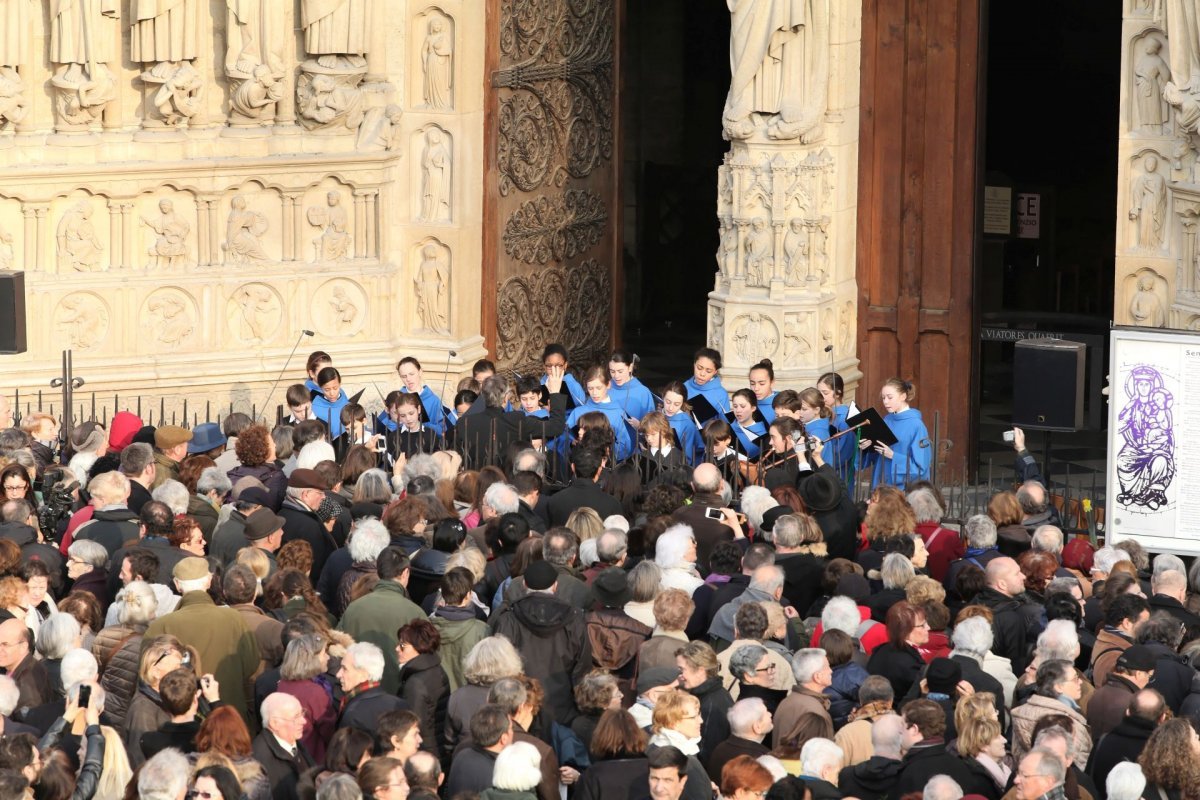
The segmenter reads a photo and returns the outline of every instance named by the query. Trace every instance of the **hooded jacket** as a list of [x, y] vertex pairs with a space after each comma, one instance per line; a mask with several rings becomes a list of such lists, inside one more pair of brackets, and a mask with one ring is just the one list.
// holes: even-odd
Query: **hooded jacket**
[[652, 629], [628, 615], [622, 609], [604, 608], [584, 614], [594, 665], [611, 671], [628, 695], [633, 689], [632, 680], [636, 671], [637, 657], [640, 647], [652, 634]]
[[465, 657], [477, 643], [488, 636], [487, 624], [476, 617], [473, 606], [469, 605], [464, 607], [440, 606], [430, 615], [430, 621], [438, 630], [441, 636], [441, 643], [438, 651], [452, 692], [466, 683], [462, 665]]
[[838, 776], [838, 786], [843, 795], [856, 797], [862, 800], [884, 800], [898, 780], [903, 766], [900, 760], [877, 756], [873, 756], [864, 762], [843, 768]]
[[116, 453], [120, 452], [133, 442], [133, 438], [142, 427], [142, 420], [132, 413], [127, 411], [121, 411], [116, 413], [112, 419], [109, 431], [109, 450]]
[[708, 630], [708, 635], [731, 643], [735, 638], [734, 623], [737, 611], [744, 605], [751, 602], [776, 602], [775, 597], [751, 584], [741, 595], [733, 599], [721, 607], [717, 612]]
[[567, 726], [577, 714], [572, 688], [592, 669], [592, 655], [583, 612], [553, 595], [535, 591], [504, 608], [493, 619], [493, 633], [506, 636], [522, 656], [528, 674], [542, 681], [546, 693], [545, 704], [555, 720]]
[[442, 667], [438, 653], [423, 653], [401, 667], [400, 672], [401, 689], [398, 694], [418, 716], [424, 750], [437, 753], [438, 734], [444, 729], [448, 700], [450, 691], [447, 677]]

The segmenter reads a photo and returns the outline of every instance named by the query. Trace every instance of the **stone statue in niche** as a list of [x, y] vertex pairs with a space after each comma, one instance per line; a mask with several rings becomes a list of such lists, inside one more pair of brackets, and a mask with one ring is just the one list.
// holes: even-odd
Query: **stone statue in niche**
[[82, 272], [95, 271], [98, 267], [103, 248], [98, 238], [91, 219], [93, 211], [90, 201], [83, 200], [77, 203], [65, 212], [58, 225], [56, 233], [58, 262], [59, 270], [64, 271], [69, 268]]
[[828, 4], [822, 0], [726, 0], [732, 16], [730, 46], [732, 78], [723, 116], [724, 133], [728, 139], [747, 139], [759, 129], [753, 115], [757, 114], [767, 118], [766, 134], [771, 138], [785, 140], [800, 138], [806, 144], [820, 139], [822, 116], [826, 109], [829, 60], [829, 33]]
[[822, 340], [827, 344], [832, 344], [834, 340], [834, 310], [831, 308], [826, 308], [821, 313], [821, 328], [820, 335]]
[[23, 120], [28, 110], [24, 83], [14, 67], [8, 66], [0, 66], [0, 130]]
[[438, 244], [430, 243], [423, 246], [421, 250], [422, 258], [414, 278], [418, 310], [422, 329], [437, 333], [449, 333], [448, 318], [448, 292], [449, 270], [442, 248]]
[[1166, 37], [1170, 44], [1168, 61], [1171, 77], [1163, 88], [1163, 98], [1178, 111], [1175, 120], [1177, 129], [1195, 134], [1200, 128], [1200, 81], [1194, 79], [1200, 73], [1200, 20], [1194, 0], [1154, 0], [1155, 16], [1164, 23]]
[[204, 80], [190, 62], [184, 62], [176, 67], [165, 77], [160, 80], [150, 71], [142, 74], [143, 81], [150, 85], [158, 84], [149, 101], [158, 119], [164, 125], [170, 127], [178, 126], [196, 115], [201, 109], [201, 92], [204, 86]]
[[241, 322], [240, 338], [249, 341], [264, 341], [271, 333], [272, 319], [278, 308], [274, 294], [266, 287], [259, 284], [248, 284], [238, 289], [234, 296]]
[[150, 266], [155, 268], [182, 267], [188, 255], [187, 237], [190, 231], [190, 224], [174, 212], [172, 200], [162, 198], [158, 205], [160, 214], [157, 219], [142, 216], [140, 221], [154, 232], [155, 240], [148, 250], [150, 257]]
[[839, 324], [839, 343], [838, 341], [839, 352], [846, 354], [853, 353], [851, 327], [854, 314], [854, 306], [853, 301], [847, 300], [843, 306]]
[[383, 150], [394, 151], [401, 147], [402, 137], [401, 123], [403, 114], [400, 105], [390, 104], [384, 108], [371, 108], [366, 111], [358, 133], [356, 148], [361, 151]]
[[721, 219], [720, 224], [720, 239], [719, 248], [716, 256], [720, 274], [727, 279], [735, 276], [737, 264], [737, 252], [738, 248], [737, 235], [737, 229], [729, 219]]
[[718, 306], [710, 306], [710, 312], [709, 333], [708, 342], [709, 346], [718, 350], [722, 349], [723, 329], [725, 316], [724, 309]]
[[359, 86], [367, 70], [366, 54], [368, 41], [368, 17], [367, 0], [301, 0], [301, 26], [304, 31], [305, 50], [311, 58], [301, 63], [301, 73], [297, 80], [297, 100], [300, 123], [310, 130], [346, 131], [358, 128], [363, 118], [363, 103]]
[[428, 222], [447, 222], [451, 220], [450, 192], [451, 168], [451, 154], [440, 129], [432, 128], [425, 135], [425, 145], [422, 157], [422, 187], [421, 220]]
[[829, 276], [828, 263], [828, 248], [830, 217], [824, 215], [813, 228], [813, 241], [812, 248], [814, 257], [810, 265], [809, 280], [819, 281], [822, 285], [826, 283]]
[[57, 327], [63, 331], [72, 348], [77, 349], [91, 349], [100, 343], [107, 331], [107, 315], [103, 307], [95, 298], [85, 294], [74, 294], [66, 297], [61, 301], [56, 321]]
[[1134, 65], [1134, 105], [1137, 129], [1146, 132], [1158, 135], [1162, 134], [1167, 118], [1167, 105], [1163, 98], [1163, 90], [1170, 77], [1170, 68], [1161, 56], [1162, 42], [1153, 36], [1145, 40], [1141, 53]]
[[358, 89], [330, 75], [302, 73], [297, 84], [298, 108], [301, 122], [308, 130], [357, 129], [363, 121], [362, 96]]
[[271, 0], [227, 0], [225, 72], [230, 82], [231, 125], [248, 126], [272, 123], [277, 103], [283, 97], [285, 70], [283, 49], [290, 32], [284, 30], [276, 3]]
[[1166, 313], [1156, 291], [1155, 275], [1149, 271], [1138, 277], [1134, 294], [1130, 301], [1129, 312], [1131, 319], [1135, 325], [1160, 328], [1165, 326], [1166, 320]]
[[232, 263], [246, 263], [267, 261], [268, 257], [263, 249], [260, 237], [266, 232], [268, 225], [266, 217], [262, 214], [248, 209], [245, 197], [241, 195], [235, 195], [231, 201], [231, 210], [227, 220], [226, 240], [222, 245]]
[[326, 206], [311, 206], [307, 212], [307, 218], [310, 225], [322, 229], [322, 233], [313, 239], [314, 253], [314, 263], [345, 261], [349, 256], [351, 237], [348, 231], [348, 216], [344, 207], [341, 203], [341, 195], [335, 191], [329, 191], [326, 196]]
[[807, 275], [809, 251], [808, 232], [802, 219], [794, 218], [789, 221], [789, 229], [784, 240], [785, 263], [786, 267], [785, 279], [788, 286], [798, 286]]
[[1138, 247], [1144, 249], [1159, 249], [1163, 240], [1163, 230], [1166, 219], [1166, 179], [1157, 173], [1158, 165], [1158, 156], [1149, 153], [1142, 161], [1144, 173], [1133, 182], [1129, 218], [1136, 222], [1136, 242]]
[[748, 286], [766, 286], [769, 282], [773, 265], [772, 255], [774, 240], [773, 232], [767, 225], [766, 219], [762, 217], [755, 217], [746, 238], [746, 281]]
[[812, 345], [808, 338], [804, 336], [802, 323], [798, 320], [785, 321], [784, 338], [784, 358], [809, 356], [812, 352]]
[[14, 240], [12, 234], [0, 226], [0, 270], [11, 270], [14, 262]]
[[169, 347], [177, 347], [182, 344], [193, 334], [195, 323], [188, 311], [186, 300], [172, 293], [164, 293], [152, 299], [147, 306], [151, 316], [150, 325], [158, 342]]
[[332, 320], [338, 334], [343, 335], [352, 334], [358, 317], [358, 308], [348, 296], [343, 286], [338, 285], [333, 288], [329, 302], [332, 313]]
[[49, 59], [55, 66], [50, 83], [53, 90], [57, 129], [61, 132], [83, 131], [100, 118], [105, 107], [116, 95], [116, 82], [106, 63], [118, 57], [114, 46], [122, 40], [117, 26], [120, 4], [119, 0], [49, 0], [51, 30]]
[[424, 109], [444, 110], [452, 108], [453, 42], [448, 27], [448, 21], [439, 15], [435, 15], [428, 21], [427, 32], [422, 48], [423, 91]]

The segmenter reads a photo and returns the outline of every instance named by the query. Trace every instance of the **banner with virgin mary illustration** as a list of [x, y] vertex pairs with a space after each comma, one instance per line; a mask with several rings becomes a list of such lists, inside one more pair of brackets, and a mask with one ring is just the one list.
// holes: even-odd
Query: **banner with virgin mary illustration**
[[1133, 537], [1150, 551], [1200, 555], [1200, 334], [1170, 333], [1154, 330], [1125, 328], [1112, 330], [1110, 348], [1108, 450], [1105, 525], [1109, 545]]

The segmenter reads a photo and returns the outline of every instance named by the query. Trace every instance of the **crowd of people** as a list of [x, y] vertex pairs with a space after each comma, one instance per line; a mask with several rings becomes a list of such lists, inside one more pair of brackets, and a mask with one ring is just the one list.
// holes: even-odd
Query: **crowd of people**
[[[1150, 557], [1134, 540], [1100, 548], [1064, 529], [1019, 430], [1014, 432], [1018, 483], [990, 498], [986, 511], [951, 527], [939, 488], [928, 480], [930, 448], [910, 380], [890, 379], [879, 390], [883, 426], [864, 424], [835, 372], [802, 390], [776, 389], [769, 360], [750, 369], [747, 388], [726, 389], [717, 351], [697, 351], [691, 378], [651, 390], [635, 378], [636, 357], [620, 351], [575, 379], [563, 347], [546, 347], [543, 377], [508, 380], [480, 361], [446, 408], [411, 357], [396, 365], [401, 384], [374, 417], [345, 390], [328, 354], [314, 353], [273, 429], [235, 412], [216, 424], [150, 426], [129, 411], [61, 431], [53, 415], [30, 412], [15, 422], [0, 396], [0, 798], [51, 800], [645, 800], [959, 800], [1200, 800], [1200, 569], [1169, 553]], [[853, 500], [858, 480], [871, 485], [865, 504]]]

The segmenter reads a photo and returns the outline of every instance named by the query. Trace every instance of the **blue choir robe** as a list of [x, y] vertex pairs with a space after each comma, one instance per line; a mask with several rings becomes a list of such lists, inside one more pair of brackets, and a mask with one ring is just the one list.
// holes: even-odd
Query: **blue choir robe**
[[399, 423], [393, 420], [386, 410], [380, 412], [376, 417], [376, 430], [381, 433], [396, 432], [399, 428]]
[[680, 447], [689, 466], [695, 466], [702, 460], [704, 448], [703, 441], [695, 422], [690, 414], [680, 410], [676, 415], [666, 417], [678, 439]]
[[341, 409], [349, 403], [349, 399], [344, 390], [340, 390], [338, 399], [333, 402], [328, 401], [319, 389], [312, 394], [312, 412], [314, 417], [326, 423], [329, 429], [331, 439], [335, 439], [341, 435], [344, 430], [340, 418]]
[[597, 411], [605, 414], [608, 418], [615, 435], [615, 459], [617, 463], [622, 462], [633, 453], [633, 442], [630, 437], [628, 427], [625, 421], [622, 409], [610, 397], [606, 402], [596, 403], [589, 398], [582, 404], [577, 406], [569, 413], [566, 425], [569, 431], [575, 427], [583, 415], [590, 412]]
[[741, 450], [749, 460], [757, 459], [762, 451], [755, 441], [768, 433], [768, 426], [763, 422], [756, 420], [747, 425], [743, 425], [735, 420], [730, 420], [730, 424], [734, 434], [740, 442]]
[[614, 381], [610, 384], [609, 397], [617, 406], [621, 408], [624, 415], [640, 421], [647, 414], [655, 410], [656, 406], [654, 396], [650, 390], [636, 377], [632, 377], [623, 386], [619, 385]]
[[757, 401], [757, 409], [768, 425], [774, 422], [776, 414], [772, 404], [778, 392], [772, 392], [768, 397]]
[[[835, 431], [833, 421], [818, 417], [805, 425], [805, 437], [816, 437], [822, 440], [829, 438]], [[823, 444], [821, 450], [821, 456], [825, 463], [833, 465], [836, 454], [836, 447], [839, 440]]]
[[[572, 401], [575, 406], [583, 404], [587, 399], [587, 395], [585, 389], [571, 373], [568, 372], [563, 375], [563, 385]], [[547, 381], [547, 376], [543, 375], [541, 379], [541, 384], [545, 385]]]
[[311, 392], [315, 391], [320, 393], [320, 388], [313, 379], [309, 378], [304, 381], [305, 387]]
[[[445, 433], [446, 417], [441, 399], [426, 385], [422, 387], [419, 398], [428, 418], [424, 424], [439, 437]], [[409, 393], [407, 388], [400, 388], [401, 393]]]
[[[856, 462], [857, 446], [857, 436], [847, 434], [833, 442], [832, 459], [827, 458], [826, 463], [832, 467], [844, 481], [854, 472]], [[834, 416], [832, 423], [836, 433], [847, 430], [848, 426], [846, 421], [850, 411], [850, 405], [839, 405], [834, 407]]]
[[[873, 477], [872, 486], [889, 485], [903, 489], [907, 483], [917, 480], [928, 480], [930, 473], [930, 461], [932, 453], [932, 446], [920, 411], [913, 407], [904, 411], [884, 416], [883, 420], [899, 440], [892, 446], [893, 458], [886, 458], [871, 449], [865, 455], [864, 462], [873, 465]], [[923, 441], [927, 446], [921, 447]]]
[[731, 409], [729, 393], [723, 385], [719, 376], [716, 376], [703, 385], [697, 385], [693, 376], [683, 383], [689, 400], [697, 395], [703, 395], [713, 407], [723, 414], [727, 414]]

